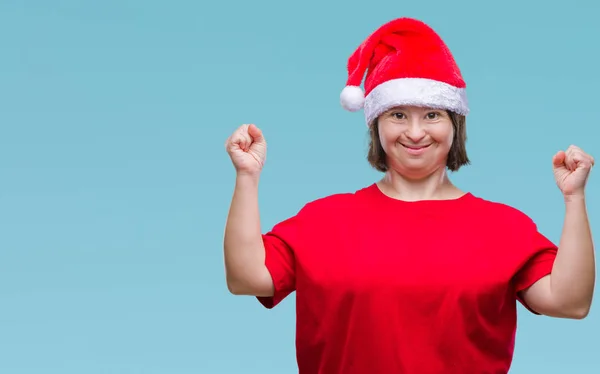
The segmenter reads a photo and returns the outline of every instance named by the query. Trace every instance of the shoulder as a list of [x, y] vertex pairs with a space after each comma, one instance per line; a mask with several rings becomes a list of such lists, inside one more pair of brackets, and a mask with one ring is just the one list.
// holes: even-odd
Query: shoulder
[[373, 185], [372, 185], [352, 191], [339, 192], [319, 197], [308, 202], [302, 207], [301, 212], [307, 214], [313, 214], [326, 215], [329, 213], [333, 213], [338, 214], [342, 212], [355, 210], [367, 201], [369, 201], [371, 196]]
[[297, 233], [303, 231], [308, 230], [312, 232], [322, 230], [331, 229], [334, 227], [343, 227], [347, 222], [352, 221], [354, 215], [362, 209], [356, 209], [360, 205], [367, 205], [360, 202], [365, 200], [365, 193], [368, 188], [365, 188], [355, 191], [333, 193], [315, 198], [305, 203], [294, 213], [276, 224], [271, 231], [281, 233], [284, 231], [292, 231]]
[[473, 196], [473, 206], [477, 216], [487, 220], [491, 223], [502, 226], [509, 226], [514, 229], [517, 228], [521, 228], [526, 230], [535, 229], [536, 225], [532, 218], [519, 208], [502, 202], [492, 200], [477, 196]]
[[556, 245], [540, 232], [536, 223], [530, 216], [520, 209], [514, 206], [501, 202], [475, 197], [470, 211], [469, 224], [471, 235], [475, 235], [490, 245], [498, 249], [498, 253], [502, 253], [506, 261], [522, 263], [541, 250], [555, 249]]

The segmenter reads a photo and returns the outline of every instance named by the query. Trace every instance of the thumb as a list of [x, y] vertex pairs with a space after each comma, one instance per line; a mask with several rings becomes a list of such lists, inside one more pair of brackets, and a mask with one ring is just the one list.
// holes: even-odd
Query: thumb
[[252, 138], [254, 142], [259, 143], [264, 142], [264, 137], [261, 130], [255, 125], [254, 124], [250, 124], [248, 128], [248, 133]]
[[566, 157], [566, 153], [563, 151], [558, 151], [553, 157], [552, 162], [554, 167], [556, 168], [564, 165], [564, 162]]

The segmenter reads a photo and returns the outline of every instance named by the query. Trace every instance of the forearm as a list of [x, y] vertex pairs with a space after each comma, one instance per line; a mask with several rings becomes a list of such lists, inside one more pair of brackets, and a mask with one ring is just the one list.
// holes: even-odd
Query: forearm
[[258, 202], [258, 188], [259, 180], [258, 176], [237, 175], [235, 187], [226, 224], [224, 240], [224, 256], [228, 287], [233, 294], [245, 293], [254, 288], [260, 288], [260, 285], [252, 284], [261, 282], [260, 276], [265, 260], [265, 248], [262, 240]]
[[595, 280], [595, 263], [593, 243], [584, 196], [565, 197], [565, 216], [562, 235], [559, 244], [559, 248], [550, 279], [552, 296], [557, 304], [563, 309], [576, 311], [580, 314], [587, 314], [591, 305]]

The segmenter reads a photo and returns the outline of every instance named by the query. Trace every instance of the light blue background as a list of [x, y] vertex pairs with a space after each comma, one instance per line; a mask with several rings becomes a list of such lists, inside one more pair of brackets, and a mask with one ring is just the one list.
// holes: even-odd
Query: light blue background
[[[551, 155], [574, 142], [600, 159], [598, 98], [598, 8], [591, 1], [552, 3], [540, 1], [466, 2], [326, 1], [281, 2], [115, 1], [1, 1], [0, 8], [0, 374], [185, 373], [293, 373], [296, 369], [294, 345], [294, 297], [269, 312], [251, 298], [230, 296], [225, 286], [222, 256], [222, 235], [235, 175], [222, 144], [239, 124], [253, 122], [262, 128], [269, 144], [269, 156], [260, 187], [263, 230], [297, 211], [305, 202], [331, 193], [358, 189], [380, 178], [365, 161], [367, 139], [362, 114], [342, 111], [338, 95], [346, 80], [346, 58], [368, 34], [384, 22], [399, 16], [419, 17], [433, 26], [449, 44], [467, 80], [472, 112], [468, 120], [468, 150], [474, 164], [453, 176], [454, 182], [480, 196], [513, 205], [533, 217], [543, 232], [557, 242], [562, 226], [563, 204], [551, 172]], [[597, 373], [600, 368], [598, 342], [600, 315], [596, 308], [584, 322], [535, 317], [520, 307], [518, 338], [512, 373]], [[595, 235], [600, 237], [600, 193], [597, 174], [589, 182], [589, 210]]]

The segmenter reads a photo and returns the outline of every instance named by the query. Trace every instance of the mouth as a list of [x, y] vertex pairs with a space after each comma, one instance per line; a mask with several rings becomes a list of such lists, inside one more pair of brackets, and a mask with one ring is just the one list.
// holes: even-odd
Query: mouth
[[408, 149], [417, 151], [420, 150], [428, 148], [432, 144], [420, 145], [408, 145], [401, 143], [400, 143], [403, 147]]
[[400, 143], [407, 151], [408, 153], [413, 154], [420, 154], [422, 153], [431, 146], [431, 142], [430, 144], [422, 145], [405, 145], [407, 144]]

